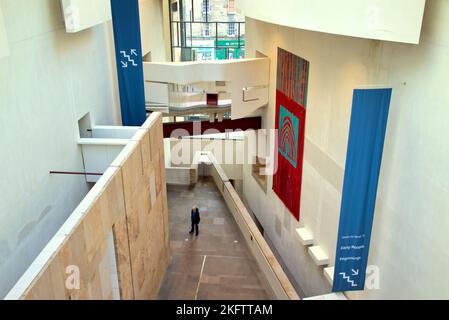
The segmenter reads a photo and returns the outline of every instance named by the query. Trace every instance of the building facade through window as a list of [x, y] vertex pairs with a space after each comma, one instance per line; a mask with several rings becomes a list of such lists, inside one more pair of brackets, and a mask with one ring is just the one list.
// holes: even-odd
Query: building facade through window
[[170, 0], [171, 50], [172, 61], [200, 61], [211, 60], [240, 59], [244, 57], [245, 51], [245, 26], [244, 17], [238, 14], [235, 9], [235, 0]]

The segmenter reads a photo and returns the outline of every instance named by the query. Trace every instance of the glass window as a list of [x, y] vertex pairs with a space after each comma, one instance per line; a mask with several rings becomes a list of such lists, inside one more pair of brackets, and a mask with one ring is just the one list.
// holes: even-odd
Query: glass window
[[235, 36], [235, 23], [228, 23], [228, 33], [227, 31], [228, 36]]
[[192, 61], [199, 60], [239, 58], [243, 57], [245, 42], [245, 26], [244, 17], [236, 13], [234, 0], [163, 0], [170, 2], [171, 26], [171, 35], [172, 61]]
[[210, 17], [211, 11], [211, 1], [213, 0], [203, 0], [202, 3], [202, 12], [204, 19], [204, 20], [208, 21]]
[[204, 25], [203, 23], [202, 29], [203, 27], [202, 31], [203, 37], [209, 37], [210, 35], [210, 25], [209, 23], [205, 23]]

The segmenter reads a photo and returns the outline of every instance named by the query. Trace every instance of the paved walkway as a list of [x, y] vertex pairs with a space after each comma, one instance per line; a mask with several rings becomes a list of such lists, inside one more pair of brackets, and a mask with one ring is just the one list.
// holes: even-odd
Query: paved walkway
[[[168, 186], [168, 195], [170, 238], [172, 258], [159, 294], [159, 299], [213, 300], [217, 299], [230, 300], [255, 300], [270, 299], [259, 279], [260, 271], [245, 242], [235, 221], [226, 206], [213, 181], [209, 177], [201, 180], [193, 187]], [[195, 205], [200, 208], [201, 218], [198, 237], [189, 234], [190, 228], [190, 210]]]

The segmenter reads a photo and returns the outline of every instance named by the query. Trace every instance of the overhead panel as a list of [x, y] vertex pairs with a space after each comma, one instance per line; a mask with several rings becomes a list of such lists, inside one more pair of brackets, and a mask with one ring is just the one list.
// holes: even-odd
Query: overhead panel
[[111, 20], [111, 7], [110, 0], [61, 0], [61, 4], [64, 16], [66, 31], [69, 33], [75, 33], [84, 30]]
[[418, 44], [420, 36], [425, 5], [425, 0], [338, 0], [284, 0], [274, 7], [272, 0], [237, 0], [236, 5], [238, 10], [247, 17], [275, 24], [296, 28], [341, 35], [372, 39], [407, 43]]

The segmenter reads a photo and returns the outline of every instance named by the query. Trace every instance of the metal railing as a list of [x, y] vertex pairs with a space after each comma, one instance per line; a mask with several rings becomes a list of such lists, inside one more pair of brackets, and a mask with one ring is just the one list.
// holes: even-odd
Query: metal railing
[[[175, 58], [174, 53], [175, 49], [204, 49], [225, 50], [225, 56], [228, 57], [230, 50], [244, 50], [245, 46], [244, 35], [245, 37], [245, 22], [229, 21], [217, 21], [213, 22], [197, 21], [171, 21], [171, 49], [172, 59], [174, 62]], [[208, 40], [213, 41], [213, 45], [197, 44], [201, 41], [204, 42]], [[229, 25], [234, 25], [233, 32], [231, 35], [228, 31], [230, 30]]]

